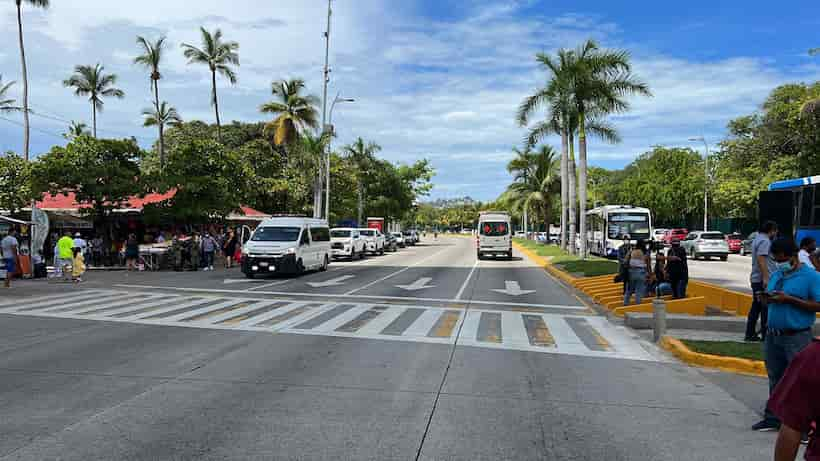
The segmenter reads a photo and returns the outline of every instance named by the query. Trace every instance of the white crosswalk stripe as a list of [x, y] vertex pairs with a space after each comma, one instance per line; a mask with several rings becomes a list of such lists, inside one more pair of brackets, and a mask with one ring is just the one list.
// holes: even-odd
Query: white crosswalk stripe
[[613, 325], [602, 317], [578, 315], [537, 313], [530, 309], [523, 311], [480, 309], [462, 309], [419, 306], [384, 305], [352, 302], [326, 302], [236, 297], [218, 297], [104, 290], [85, 290], [67, 295], [41, 296], [1, 302], [0, 313], [53, 318], [64, 318], [184, 327], [332, 336], [445, 344], [457, 343], [461, 346], [644, 360], [655, 360], [624, 328]]

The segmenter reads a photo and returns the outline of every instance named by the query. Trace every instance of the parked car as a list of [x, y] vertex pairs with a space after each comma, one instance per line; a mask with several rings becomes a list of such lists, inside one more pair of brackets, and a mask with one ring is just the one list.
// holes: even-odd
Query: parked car
[[416, 232], [412, 230], [407, 230], [403, 232], [403, 233], [406, 245], [413, 246], [418, 242], [418, 240]]
[[266, 219], [260, 223], [248, 242], [243, 245], [241, 269], [248, 279], [260, 274], [271, 274], [288, 273], [300, 275], [308, 270], [327, 270], [331, 257], [331, 237], [326, 221], [316, 219], [297, 217], [277, 217]]
[[683, 241], [687, 237], [689, 233], [687, 229], [683, 228], [678, 228], [676, 229], [670, 229], [665, 232], [663, 238], [663, 242], [665, 246], [670, 246], [673, 240]]
[[740, 255], [744, 256], [752, 254], [752, 245], [753, 241], [757, 234], [757, 232], [752, 232], [741, 242]]
[[402, 232], [391, 232], [391, 235], [394, 237], [399, 248], [405, 248], [406, 246], [406, 242], [404, 236]]
[[743, 237], [740, 233], [733, 233], [726, 236], [726, 240], [728, 244], [730, 253], [739, 253], [741, 252]]
[[354, 228], [335, 228], [331, 230], [331, 242], [332, 256], [335, 258], [347, 258], [352, 261], [358, 258], [360, 259], [364, 257], [366, 251], [365, 246], [365, 240], [361, 237], [358, 229]]
[[681, 245], [687, 252], [690, 258], [694, 260], [701, 258], [708, 259], [712, 257], [718, 257], [723, 261], [728, 260], [729, 247], [724, 234], [720, 232], [706, 231], [696, 231], [688, 234], [685, 239], [681, 241]]
[[384, 234], [385, 238], [385, 251], [394, 252], [398, 251], [398, 244], [397, 239], [392, 233]]
[[367, 228], [363, 228], [358, 231], [365, 241], [366, 245], [366, 251], [372, 254], [378, 254], [383, 255], [384, 253], [385, 239], [383, 234], [377, 229]]

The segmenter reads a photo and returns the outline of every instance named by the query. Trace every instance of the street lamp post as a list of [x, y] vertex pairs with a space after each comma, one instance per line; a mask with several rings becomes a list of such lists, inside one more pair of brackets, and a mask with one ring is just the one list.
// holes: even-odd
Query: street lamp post
[[[324, 36], [326, 42], [325, 57], [323, 72], [323, 88], [322, 111], [322, 123], [321, 128], [323, 134], [326, 127], [327, 105], [327, 95], [328, 85], [330, 78], [329, 55], [332, 11], [331, 0], [328, 0], [327, 15], [327, 27]], [[314, 193], [314, 218], [321, 218], [321, 186], [322, 180], [321, 175], [321, 171], [317, 172]]]
[[697, 142], [703, 142], [705, 149], [704, 159], [705, 171], [704, 198], [704, 221], [703, 230], [708, 232], [708, 200], [709, 172], [709, 147], [707, 142], [704, 136], [699, 136], [697, 137], [690, 137], [688, 141]]
[[325, 219], [327, 219], [329, 225], [330, 211], [330, 180], [331, 176], [330, 172], [331, 162], [331, 142], [334, 135], [334, 129], [332, 120], [333, 111], [337, 103], [342, 102], [355, 102], [355, 99], [349, 98], [340, 98], [338, 92], [331, 106], [328, 116], [329, 124], [324, 126], [324, 131], [329, 137], [327, 144], [327, 152], [325, 160], [326, 179], [325, 200]]

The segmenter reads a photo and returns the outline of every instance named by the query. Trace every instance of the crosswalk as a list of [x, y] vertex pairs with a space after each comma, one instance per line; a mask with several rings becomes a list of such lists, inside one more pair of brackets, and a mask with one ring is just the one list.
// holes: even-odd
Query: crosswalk
[[51, 295], [0, 302], [0, 314], [80, 319], [184, 327], [362, 338], [369, 339], [447, 344], [475, 347], [644, 360], [654, 359], [623, 327], [612, 325], [603, 317], [539, 313], [531, 308], [520, 311], [481, 309], [467, 309], [344, 302], [324, 302], [236, 297], [222, 297], [108, 290], [85, 290], [63, 295]]

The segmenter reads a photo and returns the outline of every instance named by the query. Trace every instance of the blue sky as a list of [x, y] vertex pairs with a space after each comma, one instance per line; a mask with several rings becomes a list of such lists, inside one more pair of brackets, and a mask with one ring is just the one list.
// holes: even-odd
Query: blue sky
[[[334, 0], [331, 93], [356, 98], [356, 103], [337, 107], [334, 117], [341, 145], [361, 136], [383, 145], [383, 157], [403, 163], [429, 157], [437, 170], [433, 198], [468, 194], [483, 201], [495, 198], [510, 181], [504, 167], [525, 132], [512, 121], [517, 104], [545, 80], [545, 73], [536, 66], [533, 55], [575, 45], [590, 37], [607, 47], [627, 48], [632, 53], [636, 74], [650, 84], [656, 97], [634, 99], [632, 112], [611, 118], [623, 137], [621, 145], [590, 144], [590, 164], [613, 168], [621, 167], [652, 145], [687, 145], [687, 137], [703, 134], [714, 143], [724, 137], [727, 120], [755, 110], [773, 87], [784, 82], [820, 80], [820, 58], [808, 58], [806, 50], [820, 45], [820, 2], [707, 1], [671, 2], [426, 0], [422, 1]], [[143, 0], [139, 2], [100, 0], [55, 1], [47, 12], [24, 10], [33, 109], [46, 116], [33, 116], [33, 153], [45, 152], [61, 138], [67, 124], [59, 120], [89, 120], [89, 106], [60, 85], [75, 65], [101, 62], [118, 75], [127, 99], [109, 101], [98, 122], [101, 136], [136, 136], [146, 147], [154, 140], [154, 130], [141, 128], [140, 111], [150, 103], [146, 73], [130, 63], [136, 52], [135, 35], [167, 35], [171, 44], [160, 92], [187, 119], [214, 119], [208, 103], [208, 77], [204, 69], [187, 66], [178, 46], [182, 42], [198, 43], [197, 27], [222, 28], [227, 38], [241, 42], [238, 85], [219, 84], [222, 120], [263, 121], [257, 107], [269, 98], [269, 84], [274, 79], [299, 76], [305, 78], [312, 93], [321, 94], [324, 0], [198, 0], [194, 10], [188, 0]], [[16, 115], [3, 115], [12, 122], [0, 120], [0, 150], [20, 151], [21, 133]], [[13, 39], [0, 49], [0, 72], [6, 81], [19, 79], [19, 55]], [[15, 37], [14, 8], [9, 4], [0, 14], [0, 34]], [[12, 97], [19, 97], [19, 84], [12, 89]]]

